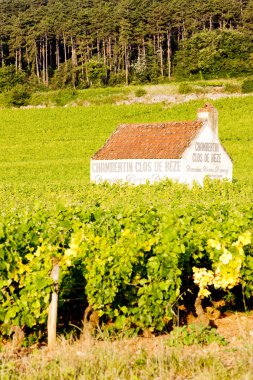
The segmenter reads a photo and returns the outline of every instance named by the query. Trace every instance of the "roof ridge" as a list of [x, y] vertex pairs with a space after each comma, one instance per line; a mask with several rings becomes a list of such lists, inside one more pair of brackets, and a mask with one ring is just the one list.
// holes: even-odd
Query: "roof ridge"
[[205, 122], [202, 120], [183, 120], [181, 121], [168, 121], [154, 122], [136, 123], [125, 123], [118, 125], [117, 129], [121, 127], [136, 126], [134, 127], [145, 126], [152, 126], [167, 125], [186, 124], [202, 124]]

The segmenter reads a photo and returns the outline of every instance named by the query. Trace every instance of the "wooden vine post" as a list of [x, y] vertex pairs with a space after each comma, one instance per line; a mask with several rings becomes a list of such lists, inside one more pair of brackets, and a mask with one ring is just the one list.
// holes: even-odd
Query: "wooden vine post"
[[54, 348], [56, 344], [57, 321], [58, 297], [58, 293], [59, 271], [59, 264], [54, 258], [53, 261], [53, 266], [51, 274], [51, 278], [53, 279], [54, 283], [54, 289], [51, 296], [51, 301], [49, 306], [48, 317], [47, 330], [48, 328], [48, 347], [50, 350]]

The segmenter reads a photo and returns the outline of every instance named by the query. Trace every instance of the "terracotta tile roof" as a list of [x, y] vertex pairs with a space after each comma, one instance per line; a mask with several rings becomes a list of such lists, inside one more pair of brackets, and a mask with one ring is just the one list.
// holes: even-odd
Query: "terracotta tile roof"
[[128, 124], [120, 125], [107, 141], [103, 147], [93, 156], [92, 160], [136, 159], [179, 159], [194, 137], [203, 124], [203, 121], [188, 121], [186, 122], [168, 122], [158, 123], [136, 124]]

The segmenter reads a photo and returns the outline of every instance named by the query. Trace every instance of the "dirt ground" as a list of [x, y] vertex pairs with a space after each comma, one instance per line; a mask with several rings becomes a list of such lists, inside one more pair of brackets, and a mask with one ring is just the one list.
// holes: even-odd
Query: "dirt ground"
[[[219, 350], [224, 350], [228, 352], [231, 350], [237, 350], [249, 343], [253, 343], [253, 311], [247, 313], [239, 312], [227, 312], [223, 314], [214, 322], [218, 333], [228, 341], [228, 346], [222, 347], [215, 343], [200, 349], [201, 351], [206, 353]], [[168, 340], [169, 334], [159, 336], [141, 337], [125, 340], [123, 345], [127, 346], [130, 351], [135, 352], [145, 349], [147, 352], [154, 353]], [[185, 347], [186, 351], [191, 351], [191, 346]], [[116, 345], [119, 344], [115, 342]]]
[[232, 344], [237, 344], [242, 341], [244, 341], [248, 339], [253, 340], [253, 312], [248, 313], [244, 313], [238, 312], [236, 313], [228, 312], [223, 315], [221, 315], [219, 319], [215, 321], [217, 328], [217, 332], [223, 336]]

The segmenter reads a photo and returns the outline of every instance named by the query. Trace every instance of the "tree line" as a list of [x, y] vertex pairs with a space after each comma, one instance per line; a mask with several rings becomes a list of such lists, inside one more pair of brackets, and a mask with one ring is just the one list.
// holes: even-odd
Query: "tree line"
[[69, 86], [84, 88], [94, 85], [109, 85], [154, 82], [175, 76], [180, 78], [230, 76], [253, 74], [253, 0], [209, 0], [194, 2], [190, 0], [0, 0], [0, 90], [18, 83], [30, 83], [58, 88]]

